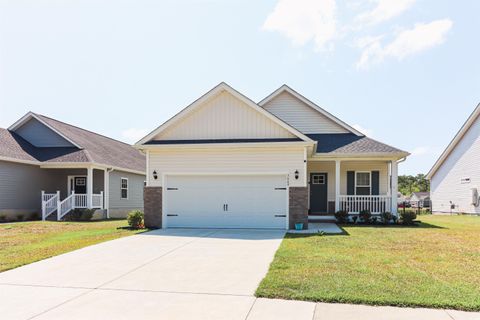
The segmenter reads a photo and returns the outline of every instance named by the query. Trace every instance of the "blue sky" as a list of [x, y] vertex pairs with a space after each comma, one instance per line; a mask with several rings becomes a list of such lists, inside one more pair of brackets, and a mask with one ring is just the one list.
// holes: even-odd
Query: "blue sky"
[[31, 110], [125, 141], [134, 142], [221, 81], [225, 81], [254, 100], [259, 101], [282, 84], [286, 83], [333, 114], [377, 139], [411, 152], [412, 156], [400, 166], [400, 173], [414, 174], [427, 171], [480, 100], [480, 44], [478, 40], [480, 1], [402, 0], [355, 0], [349, 1], [315, 0], [222, 1], [218, 0], [174, 1], [82, 1], [2, 0], [0, 4], [0, 127], [7, 127], [22, 115]]

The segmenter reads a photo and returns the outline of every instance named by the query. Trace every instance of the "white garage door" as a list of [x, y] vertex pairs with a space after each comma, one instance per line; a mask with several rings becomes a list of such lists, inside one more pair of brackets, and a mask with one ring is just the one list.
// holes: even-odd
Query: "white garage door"
[[166, 176], [165, 207], [167, 227], [193, 227], [216, 228], [276, 228], [285, 229], [287, 216], [287, 191], [286, 176], [280, 175], [258, 175], [220, 176], [216, 175], [206, 176]]

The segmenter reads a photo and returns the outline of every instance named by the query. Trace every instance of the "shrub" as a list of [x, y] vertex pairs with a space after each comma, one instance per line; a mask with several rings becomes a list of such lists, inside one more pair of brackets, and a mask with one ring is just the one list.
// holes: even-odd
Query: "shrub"
[[36, 212], [32, 212], [34, 213], [30, 213], [28, 219], [28, 220], [32, 220], [32, 221], [36, 220], [40, 220], [40, 215]]
[[352, 216], [352, 220], [355, 225], [358, 219], [358, 216]]
[[378, 220], [378, 217], [376, 216], [371, 217], [371, 220], [370, 220], [372, 224], [376, 224]]
[[348, 212], [343, 210], [342, 210], [335, 212], [335, 217], [339, 223], [346, 223], [348, 219]]
[[401, 217], [402, 224], [407, 225], [413, 225], [414, 223], [414, 221], [417, 217], [416, 213], [413, 211], [404, 211], [406, 212], [401, 212], [400, 219]]
[[129, 213], [127, 219], [128, 223], [131, 228], [136, 229], [144, 228], [144, 214], [142, 211], [138, 210], [134, 210], [130, 212]]
[[370, 223], [372, 215], [370, 211], [368, 210], [363, 210], [359, 213], [359, 217], [363, 220], [362, 221], [366, 223]]
[[23, 214], [18, 214], [16, 215], [17, 221], [24, 221], [24, 219], [25, 215]]
[[70, 221], [90, 221], [96, 209], [83, 209], [77, 208], [65, 216], [65, 220]]
[[7, 220], [7, 216], [4, 214], [0, 214], [0, 222], [6, 222]]
[[391, 221], [393, 216], [392, 213], [388, 212], [382, 212], [381, 214], [382, 222], [386, 225]]

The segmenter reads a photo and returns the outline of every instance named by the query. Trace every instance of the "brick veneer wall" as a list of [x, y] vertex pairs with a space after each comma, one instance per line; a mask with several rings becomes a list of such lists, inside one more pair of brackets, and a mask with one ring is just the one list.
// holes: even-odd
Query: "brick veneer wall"
[[162, 228], [162, 187], [144, 187], [144, 218], [145, 226], [149, 228]]
[[289, 187], [289, 229], [295, 229], [295, 223], [304, 223], [304, 229], [308, 228], [308, 187]]

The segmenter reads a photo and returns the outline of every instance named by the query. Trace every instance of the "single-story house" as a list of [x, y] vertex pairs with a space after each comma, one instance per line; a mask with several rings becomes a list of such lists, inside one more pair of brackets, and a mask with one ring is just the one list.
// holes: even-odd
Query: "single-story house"
[[430, 193], [428, 192], [413, 192], [410, 198], [410, 203], [412, 207], [420, 208], [429, 207], [430, 207]]
[[76, 208], [89, 208], [103, 210], [104, 217], [125, 217], [127, 212], [133, 209], [143, 209], [143, 190], [145, 178], [145, 156], [130, 145], [30, 111], [7, 129], [0, 129], [0, 215], [6, 217], [20, 215], [41, 214], [43, 219], [61, 219], [72, 210]]
[[136, 147], [146, 153], [147, 161], [147, 184], [144, 192], [145, 222], [148, 227], [265, 228], [293, 228], [295, 223], [302, 223], [305, 229], [312, 215], [332, 215], [335, 211], [344, 210], [354, 215], [365, 209], [377, 214], [386, 211], [397, 213], [397, 172], [398, 162], [405, 158], [409, 153], [369, 138], [349, 125], [332, 115], [292, 89], [284, 85], [261, 101], [257, 103], [222, 82], [136, 143]]
[[479, 104], [446, 148], [427, 175], [427, 177], [430, 181], [430, 188], [432, 207], [432, 213], [457, 213], [480, 214], [480, 201], [479, 196], [480, 178], [480, 104]]

